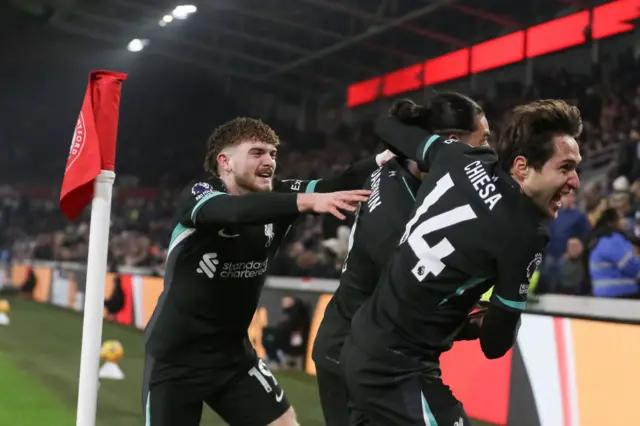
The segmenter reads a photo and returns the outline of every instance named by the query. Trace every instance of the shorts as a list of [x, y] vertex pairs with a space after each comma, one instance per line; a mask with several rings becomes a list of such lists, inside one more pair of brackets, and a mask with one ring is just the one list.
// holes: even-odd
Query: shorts
[[350, 395], [355, 406], [353, 415], [364, 416], [368, 425], [421, 426], [434, 426], [438, 425], [455, 426], [467, 426], [471, 425], [462, 405], [453, 395], [450, 389], [438, 378], [425, 375], [417, 366], [416, 361], [402, 355], [390, 351], [371, 357], [349, 339], [344, 346], [341, 359]]
[[147, 353], [143, 383], [143, 411], [147, 426], [199, 426], [204, 402], [227, 423], [233, 426], [265, 426], [282, 416], [291, 407], [281, 388], [262, 360], [256, 357], [226, 367], [207, 369], [195, 368], [170, 364], [156, 360]]
[[327, 305], [324, 315], [324, 317], [317, 331], [313, 346], [312, 357], [316, 365], [321, 365], [326, 369], [332, 371], [337, 374], [342, 374], [342, 369], [339, 363], [340, 356], [343, 344], [349, 334], [351, 326], [350, 320], [346, 319], [338, 312], [333, 299]]
[[367, 424], [359, 412], [355, 410], [351, 402], [348, 389], [344, 378], [342, 374], [338, 374], [319, 365], [316, 365], [316, 373], [321, 406], [326, 426], [361, 426]]

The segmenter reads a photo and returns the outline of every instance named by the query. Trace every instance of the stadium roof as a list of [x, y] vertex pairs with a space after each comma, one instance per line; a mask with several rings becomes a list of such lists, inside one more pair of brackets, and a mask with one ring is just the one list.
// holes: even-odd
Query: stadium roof
[[50, 24], [66, 32], [119, 45], [124, 49], [133, 38], [150, 40], [145, 52], [160, 55], [180, 62], [205, 68], [236, 81], [250, 82], [269, 90], [315, 94], [343, 92], [348, 84], [370, 78], [451, 51], [552, 18], [564, 9], [586, 8], [602, 1], [577, 0], [302, 0], [196, 0], [189, 2], [197, 7], [197, 12], [183, 20], [176, 20], [163, 27], [158, 23], [179, 4], [179, 0], [40, 0], [54, 4]]

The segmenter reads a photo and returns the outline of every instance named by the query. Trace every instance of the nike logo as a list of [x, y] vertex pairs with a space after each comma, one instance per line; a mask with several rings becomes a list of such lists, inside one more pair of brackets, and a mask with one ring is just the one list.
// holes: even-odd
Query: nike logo
[[239, 234], [227, 234], [224, 229], [221, 229], [218, 233], [218, 235], [224, 238], [234, 238], [239, 236]]
[[275, 398], [277, 402], [281, 402], [283, 398], [284, 394], [284, 392], [285, 391], [281, 390], [279, 395], [276, 395]]

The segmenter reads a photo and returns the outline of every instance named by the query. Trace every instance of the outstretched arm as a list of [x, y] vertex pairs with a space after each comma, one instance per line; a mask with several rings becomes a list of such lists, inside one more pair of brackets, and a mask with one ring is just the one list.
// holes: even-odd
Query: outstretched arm
[[313, 180], [298, 180], [294, 179], [281, 181], [277, 181], [274, 185], [274, 190], [280, 192], [285, 192], [324, 193], [356, 189], [362, 188], [366, 180], [376, 169], [390, 160], [394, 156], [391, 152], [387, 150], [373, 157], [356, 162], [343, 172], [334, 178]]
[[266, 224], [303, 212], [330, 213], [343, 220], [344, 216], [339, 210], [353, 211], [358, 202], [366, 201], [369, 191], [346, 191], [327, 194], [265, 193], [257, 193], [242, 195], [231, 195], [208, 188], [202, 189], [201, 184], [197, 184], [182, 196], [179, 222], [188, 227], [195, 227], [217, 225], [239, 225]]
[[411, 160], [416, 161], [421, 171], [428, 172], [434, 162], [444, 157], [444, 153], [451, 155], [472, 154], [476, 155], [494, 152], [488, 147], [472, 147], [456, 139], [447, 139], [416, 126], [407, 125], [392, 117], [383, 117], [376, 120], [374, 127], [375, 133], [379, 136], [390, 151], [401, 157]]
[[262, 224], [274, 222], [284, 217], [299, 213], [297, 201], [297, 194], [265, 193], [257, 193], [238, 196], [229, 195], [221, 192], [213, 192], [203, 197], [192, 206], [186, 206], [182, 218], [196, 226], [218, 224], [222, 225], [253, 224]]

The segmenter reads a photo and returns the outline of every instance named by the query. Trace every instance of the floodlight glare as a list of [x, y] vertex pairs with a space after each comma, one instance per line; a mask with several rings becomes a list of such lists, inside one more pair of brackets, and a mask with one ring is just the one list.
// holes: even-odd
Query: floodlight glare
[[197, 11], [197, 7], [193, 5], [182, 5], [178, 6], [173, 10], [171, 14], [174, 18], [182, 20], [187, 18], [190, 14], [194, 13]]
[[144, 48], [147, 43], [146, 43], [142, 40], [138, 39], [134, 39], [128, 44], [127, 49], [131, 52], [139, 52], [144, 49]]

